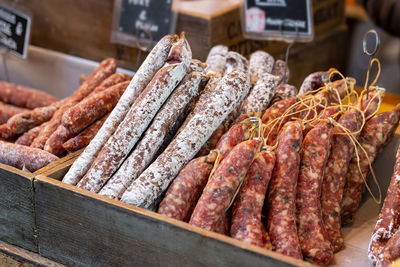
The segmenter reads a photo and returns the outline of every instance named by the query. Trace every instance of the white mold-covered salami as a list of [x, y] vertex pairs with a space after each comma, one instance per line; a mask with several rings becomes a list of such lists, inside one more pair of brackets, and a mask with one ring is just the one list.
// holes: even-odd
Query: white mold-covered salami
[[234, 70], [224, 77], [218, 85], [212, 92], [208, 92], [209, 96], [208, 101], [202, 101], [194, 108], [198, 112], [192, 116], [191, 120], [186, 124], [184, 129], [179, 133], [165, 150], [130, 186], [123, 195], [121, 201], [145, 208], [152, 208], [161, 195], [167, 188], [170, 183], [175, 177], [181, 168], [194, 156], [231, 111], [244, 97], [249, 91], [250, 85], [247, 74], [239, 70]]
[[217, 45], [213, 47], [212, 47], [207, 57], [206, 62], [207, 66], [206, 71], [206, 73], [214, 72], [218, 72], [223, 74], [225, 70], [226, 60], [226, 59], [228, 52], [228, 47], [223, 45]]
[[240, 54], [236, 52], [232, 51], [229, 51], [227, 55], [226, 62], [226, 64], [225, 75], [229, 73], [234, 69], [239, 69], [246, 73], [247, 75], [251, 75], [249, 73], [249, 63], [247, 59]]
[[125, 118], [101, 150], [87, 173], [77, 185], [79, 187], [94, 192], [98, 192], [111, 176], [119, 167], [145, 131], [158, 111], [178, 84], [182, 81], [188, 70], [192, 54], [188, 43], [184, 37], [172, 47], [168, 60], [164, 67], [160, 69], [135, 102], [131, 107]]
[[272, 73], [275, 61], [275, 59], [268, 53], [264, 51], [259, 50], [251, 54], [249, 62], [249, 67], [251, 79], [251, 84], [254, 86], [264, 73]]
[[159, 41], [157, 45], [153, 49], [142, 64], [132, 79], [128, 87], [113, 110], [110, 115], [96, 135], [95, 137], [71, 167], [70, 169], [63, 179], [63, 182], [74, 185], [78, 183], [88, 170], [100, 150], [114, 132], [120, 123], [124, 118], [129, 109], [137, 97], [151, 80], [155, 74], [164, 64], [168, 57], [169, 52], [173, 44], [177, 39], [177, 35], [167, 35]]
[[167, 101], [157, 114], [152, 123], [145, 133], [141, 140], [130, 155], [124, 162], [120, 168], [101, 190], [98, 194], [107, 196], [111, 198], [118, 198], [126, 189], [130, 184], [131, 181], [137, 178], [146, 167], [150, 164], [152, 159], [162, 144], [166, 135], [189, 103], [198, 95], [202, 81], [206, 80], [205, 76], [198, 72], [193, 72], [188, 74], [177, 89], [175, 90]]

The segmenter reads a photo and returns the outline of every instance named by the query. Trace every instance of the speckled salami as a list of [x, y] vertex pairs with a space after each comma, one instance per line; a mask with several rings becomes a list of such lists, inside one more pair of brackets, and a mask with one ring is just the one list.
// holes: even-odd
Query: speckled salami
[[39, 107], [47, 106], [57, 101], [58, 99], [42, 91], [37, 90], [32, 88], [17, 85], [10, 83], [0, 81], [0, 101], [20, 107], [32, 109]]
[[299, 122], [287, 122], [282, 129], [278, 137], [278, 146], [276, 150], [276, 161], [269, 187], [268, 200], [269, 209], [267, 219], [267, 228], [274, 250], [285, 255], [299, 259], [303, 259], [299, 239], [297, 234], [296, 219], [296, 198], [297, 182], [300, 164], [300, 152], [302, 140], [302, 131]]
[[300, 169], [297, 185], [296, 204], [296, 215], [298, 227], [298, 235], [302, 252], [304, 257], [318, 264], [326, 265], [332, 261], [333, 257], [333, 253], [328, 235], [324, 226], [322, 218], [320, 196], [324, 169], [329, 156], [333, 134], [332, 127], [329, 123], [321, 122], [314, 127], [304, 138], [302, 146]]
[[346, 178], [346, 184], [344, 188], [343, 199], [341, 206], [341, 212], [342, 224], [349, 224], [353, 222], [354, 216], [360, 204], [364, 187], [364, 182], [369, 173], [369, 168], [368, 159], [372, 163], [383, 149], [386, 144], [390, 141], [399, 123], [399, 111], [400, 105], [398, 105], [394, 111], [384, 112], [376, 115], [367, 121], [360, 135], [359, 142], [368, 154], [368, 158], [363, 152], [359, 151], [359, 162], [362, 173], [358, 170], [357, 158], [353, 157], [350, 163]]
[[381, 253], [382, 256], [379, 258], [383, 259], [378, 263], [377, 262], [376, 266], [388, 266], [393, 263], [396, 259], [400, 258], [400, 229], [398, 229], [393, 236], [389, 239]]
[[45, 122], [50, 120], [54, 114], [61, 106], [65, 104], [66, 100], [67, 99], [63, 99], [48, 106], [36, 108], [30, 111], [24, 112], [16, 115], [11, 118], [7, 121], [7, 126], [11, 134], [17, 135], [21, 134], [36, 126], [43, 124]]
[[228, 74], [229, 73], [234, 69], [239, 69], [246, 73], [248, 76], [249, 74], [249, 63], [247, 59], [240, 54], [236, 52], [232, 51], [229, 51], [226, 58], [226, 67], [224, 75]]
[[33, 172], [45, 166], [54, 161], [55, 161], [59, 158], [45, 151], [21, 145], [0, 141], [0, 163], [6, 164], [17, 168], [22, 170], [24, 168], [32, 172]]
[[2, 102], [0, 102], [0, 124], [6, 123], [8, 120], [8, 119], [17, 114], [24, 112], [29, 111], [28, 109], [18, 107], [10, 104], [6, 104]]
[[219, 151], [222, 158], [225, 158], [233, 148], [234, 147], [238, 144], [250, 138], [251, 131], [250, 130], [252, 126], [250, 123], [239, 123], [235, 124], [221, 137], [216, 146], [216, 149]]
[[199, 93], [199, 86], [201, 85], [202, 81], [206, 79], [204, 75], [198, 72], [190, 72], [185, 78], [175, 91], [172, 94], [157, 114], [153, 121], [135, 148], [114, 175], [100, 191], [99, 194], [107, 196], [111, 198], [120, 198], [123, 193], [133, 180], [135, 180], [151, 162], [155, 154], [163, 143], [164, 138], [180, 115], [184, 111], [186, 107]]
[[128, 75], [123, 73], [114, 73], [103, 81], [103, 82], [99, 83], [101, 84], [95, 88], [90, 94], [91, 95], [96, 94], [103, 91], [108, 89], [108, 88], [120, 83], [131, 80], [133, 76]]
[[99, 120], [98, 120], [91, 125], [85, 129], [80, 133], [67, 141], [62, 145], [64, 149], [68, 151], [69, 152], [73, 152], [78, 150], [84, 147], [89, 144], [92, 139], [93, 139], [108, 117], [110, 113], [109, 113], [104, 116], [104, 117]]
[[94, 138], [71, 167], [70, 169], [63, 179], [63, 182], [74, 185], [85, 175], [100, 150], [114, 132], [129, 110], [131, 106], [138, 96], [144, 89], [151, 80], [155, 74], [164, 64], [169, 54], [171, 47], [177, 40], [177, 35], [167, 35], [160, 40], [147, 57], [133, 77], [128, 87], [120, 99], [118, 103]]
[[252, 86], [254, 86], [264, 73], [268, 73], [271, 74], [274, 66], [275, 60], [270, 54], [264, 51], [259, 50], [255, 52], [250, 55], [249, 66], [250, 75], [251, 81]]
[[246, 177], [234, 202], [232, 210], [232, 225], [231, 223], [230, 233], [233, 238], [243, 241], [247, 243], [261, 247], [272, 246], [270, 242], [269, 237], [261, 220], [262, 210], [267, 189], [275, 163], [275, 153], [271, 151], [261, 151], [255, 155], [254, 159], [247, 173]]
[[104, 146], [86, 174], [76, 186], [94, 192], [98, 192], [111, 176], [116, 171], [128, 154], [136, 144], [141, 136], [146, 130], [158, 111], [178, 84], [179, 84], [186, 74], [191, 60], [191, 50], [185, 38], [181, 38], [171, 49], [170, 55], [164, 67], [160, 69], [132, 106], [124, 119]]
[[40, 132], [46, 125], [46, 123], [42, 123], [44, 124], [35, 127], [29, 130], [19, 137], [15, 142], [17, 144], [28, 146], [30, 146], [35, 138], [37, 137]]
[[303, 94], [309, 91], [313, 91], [318, 89], [323, 86], [329, 81], [329, 74], [330, 73], [321, 71], [322, 72], [316, 72], [309, 75], [305, 78], [299, 90], [299, 94]]
[[193, 159], [181, 169], [177, 176], [168, 189], [164, 198], [159, 206], [158, 213], [162, 214], [175, 219], [187, 222], [189, 220], [195, 206], [202, 193], [204, 188], [207, 183], [210, 174], [214, 166], [215, 161], [217, 157], [217, 152], [212, 152], [208, 155]]
[[290, 98], [296, 97], [298, 93], [298, 91], [296, 87], [295, 86], [283, 83], [282, 83], [278, 85], [276, 89], [273, 97], [270, 104], [272, 105], [273, 104], [279, 101], [284, 100]]
[[280, 78], [278, 82], [278, 84], [287, 84], [289, 80], [290, 76], [290, 70], [286, 62], [282, 60], [278, 59], [275, 63], [272, 72], [272, 74], [279, 77]]
[[376, 264], [378, 266], [383, 260], [383, 251], [385, 246], [388, 242], [393, 236], [399, 228], [400, 224], [400, 146], [397, 151], [396, 157], [396, 161], [393, 173], [384, 203], [379, 215], [376, 225], [373, 232], [369, 246], [368, 252], [368, 256], [374, 265]]
[[98, 119], [102, 117], [113, 109], [119, 100], [121, 96], [129, 84], [129, 81], [124, 81], [96, 94], [93, 94], [69, 109], [63, 114], [62, 121], [63, 126], [69, 130], [70, 132], [75, 134], [79, 132]]
[[245, 178], [248, 170], [255, 156], [259, 142], [252, 139], [241, 143], [234, 147], [224, 160], [222, 160], [201, 194], [200, 198], [195, 207], [189, 222], [191, 224], [210, 231], [215, 231], [219, 221], [226, 212], [238, 187]]
[[201, 148], [195, 157], [199, 157], [207, 155], [210, 151], [216, 147], [216, 145], [220, 139], [224, 134], [226, 131], [226, 127], [227, 129], [226, 123], [222, 123], [222, 124], [218, 126], [218, 127], [207, 141]]
[[248, 93], [250, 85], [246, 74], [239, 70], [234, 70], [223, 78], [218, 85], [213, 91], [208, 92], [209, 96], [208, 101], [202, 101], [197, 103], [195, 110], [199, 112], [194, 114], [184, 128], [174, 139], [161, 155], [135, 180], [123, 195], [121, 200], [134, 205], [148, 208], [152, 207], [160, 196], [167, 188], [170, 183], [175, 177], [184, 164], [186, 164], [199, 150], [215, 130], [239, 102], [243, 100], [244, 96]]
[[361, 100], [361, 104], [359, 105], [360, 109], [364, 112], [365, 119], [369, 117], [379, 109], [379, 105], [384, 97], [385, 91], [379, 89], [374, 91], [372, 90], [371, 89], [367, 97], [367, 94], [363, 95], [362, 99]]
[[198, 72], [202, 73], [205, 72], [205, 67], [206, 69], [207, 65], [206, 63], [201, 61], [197, 59], [192, 59], [189, 68], [189, 72]]
[[215, 72], [217, 72], [223, 74], [225, 71], [226, 62], [226, 58], [228, 53], [228, 47], [223, 45], [216, 45], [210, 49], [209, 53], [206, 60], [207, 67], [206, 68], [206, 73]]
[[265, 72], [264, 74], [260, 75], [258, 81], [251, 90], [249, 94], [245, 99], [242, 106], [242, 113], [257, 112], [261, 114], [266, 110], [277, 88], [278, 82], [278, 77]]

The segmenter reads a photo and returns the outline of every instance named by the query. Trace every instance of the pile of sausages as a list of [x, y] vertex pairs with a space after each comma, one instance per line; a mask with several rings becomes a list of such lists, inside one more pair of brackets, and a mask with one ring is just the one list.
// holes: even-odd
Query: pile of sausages
[[[351, 223], [359, 205], [370, 164], [390, 140], [399, 122], [399, 106], [392, 111], [376, 114], [385, 92], [372, 86], [368, 94], [357, 95], [353, 89], [355, 82], [347, 78], [331, 82], [332, 70], [309, 74], [299, 90], [287, 83], [291, 72], [284, 61], [275, 59], [266, 52], [258, 51], [252, 54], [249, 60], [221, 45], [212, 48], [205, 63], [192, 58], [191, 49], [184, 36], [168, 35], [160, 40], [138, 70], [113, 110], [108, 115], [97, 134], [64, 176], [63, 182], [140, 207], [146, 208], [208, 230], [231, 236], [242, 241], [300, 259], [306, 259], [319, 264], [329, 264], [333, 259], [333, 253], [343, 248], [342, 223]], [[62, 125], [70, 131], [80, 131], [79, 123], [63, 123], [69, 117], [64, 115]], [[342, 104], [347, 99], [351, 104]]]
[[15, 108], [10, 108], [9, 104], [0, 104], [2, 115], [9, 114], [6, 119], [5, 115], [0, 126], [0, 144], [1, 150], [0, 162], [22, 169], [30, 171], [35, 171], [56, 160], [67, 152], [74, 152], [84, 147], [91, 141], [121, 97], [128, 85], [132, 77], [122, 73], [116, 73], [116, 59], [110, 58], [100, 63], [90, 76], [83, 79], [80, 86], [71, 96], [61, 100], [39, 91], [6, 83], [0, 83], [0, 97], [2, 101], [27, 108], [18, 110], [15, 114], [10, 114]]

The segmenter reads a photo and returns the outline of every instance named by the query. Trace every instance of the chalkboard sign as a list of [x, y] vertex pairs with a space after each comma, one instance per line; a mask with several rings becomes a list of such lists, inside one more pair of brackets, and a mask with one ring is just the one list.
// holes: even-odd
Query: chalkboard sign
[[311, 41], [313, 38], [313, 30], [312, 11], [311, 0], [245, 0], [242, 9], [242, 25], [244, 36], [254, 39], [291, 40], [296, 39], [296, 41]]
[[3, 5], [0, 5], [0, 45], [5, 46], [12, 53], [25, 59], [27, 55], [27, 50], [29, 42], [30, 32], [31, 18], [27, 15]]
[[172, 11], [172, 0], [116, 0], [114, 6], [113, 30], [111, 38], [112, 42], [141, 48], [143, 50], [150, 50], [164, 35], [175, 32], [176, 18], [175, 14]]

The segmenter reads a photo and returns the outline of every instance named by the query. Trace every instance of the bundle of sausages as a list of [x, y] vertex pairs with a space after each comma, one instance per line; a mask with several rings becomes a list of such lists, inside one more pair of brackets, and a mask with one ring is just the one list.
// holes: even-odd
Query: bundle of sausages
[[[95, 69], [93, 73], [82, 82], [80, 87], [69, 97], [59, 100], [45, 93], [32, 89], [5, 83], [0, 83], [0, 99], [8, 104], [0, 105], [2, 118], [6, 114], [12, 114], [0, 125], [1, 145], [8, 148], [7, 153], [1, 153], [0, 162], [19, 168], [34, 171], [56, 160], [67, 151], [74, 152], [87, 145], [95, 135], [107, 117], [109, 112], [114, 108], [129, 83], [131, 76], [121, 73], [116, 73], [116, 60], [111, 58], [105, 60]], [[11, 108], [9, 103], [32, 109]], [[37, 158], [42, 158], [41, 164], [37, 164]]]

